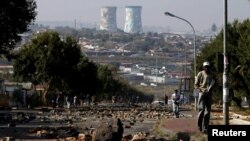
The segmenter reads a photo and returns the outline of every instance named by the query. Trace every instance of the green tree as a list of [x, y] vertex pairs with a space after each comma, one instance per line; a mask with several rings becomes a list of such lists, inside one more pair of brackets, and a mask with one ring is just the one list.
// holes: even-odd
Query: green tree
[[115, 67], [111, 65], [97, 65], [81, 54], [80, 48], [74, 39], [70, 37], [65, 38], [61, 36], [56, 32], [49, 31], [49, 32], [40, 33], [29, 43], [23, 46], [17, 54], [14, 63], [14, 78], [20, 82], [26, 82], [30, 81], [34, 84], [44, 84], [46, 92], [43, 95], [43, 100], [44, 102], [55, 93], [60, 92], [66, 95], [78, 95], [79, 98], [84, 97], [87, 95], [92, 96], [102, 96], [107, 95], [107, 98], [117, 94], [122, 95], [132, 94], [137, 95], [141, 95], [140, 98], [144, 94], [136, 90], [128, 85], [118, 77], [117, 72]]
[[17, 42], [21, 40], [20, 39], [19, 33], [20, 34], [26, 31], [29, 24], [35, 19], [36, 13], [35, 8], [36, 10], [36, 2], [33, 0], [1, 0], [0, 5], [0, 54], [8, 54], [14, 47]]
[[88, 58], [82, 56], [77, 66], [77, 70], [70, 78], [69, 76], [72, 86], [71, 84], [71, 89], [76, 91], [74, 93], [78, 94], [81, 97], [85, 97], [88, 93], [90, 97], [91, 96], [95, 95], [100, 88], [99, 82], [97, 76], [97, 72], [98, 66], [94, 63], [89, 61]]
[[[80, 49], [75, 40], [70, 37], [63, 38], [59, 36], [59, 34], [55, 32], [47, 32], [40, 34], [18, 52], [17, 57], [14, 62], [14, 76], [17, 80], [22, 81], [30, 81], [35, 84], [40, 83], [45, 83], [47, 91], [46, 92], [51, 91], [59, 91], [65, 93], [69, 93], [72, 85], [70, 80], [71, 80], [72, 75], [77, 74], [78, 68], [78, 64], [82, 56], [81, 55]], [[48, 95], [45, 92], [44, 96]]]
[[[229, 58], [229, 69], [228, 67], [229, 76], [228, 76], [230, 84], [230, 91], [234, 98], [235, 102], [238, 101], [237, 105], [240, 105], [242, 95], [243, 96], [247, 96], [248, 100], [250, 97], [249, 89], [250, 79], [250, 63], [246, 63], [250, 61], [250, 22], [248, 18], [242, 22], [236, 20], [228, 25], [227, 51]], [[206, 60], [210, 61], [213, 67], [212, 68], [214, 73], [217, 77], [218, 84], [216, 90], [215, 96], [217, 100], [222, 98], [222, 73], [219, 68], [223, 65], [219, 62], [218, 54], [223, 54], [223, 31], [221, 31], [214, 40], [210, 43], [205, 45], [204, 49], [201, 49], [201, 53], [197, 57], [197, 65], [202, 67], [202, 62]], [[241, 70], [242, 74], [237, 70], [240, 65]]]
[[100, 65], [98, 68], [97, 72], [98, 76], [97, 76], [102, 88], [100, 93], [102, 93], [106, 94], [110, 96], [114, 94], [114, 89], [113, 89], [115, 84], [114, 81], [115, 83], [113, 75], [115, 73], [115, 69], [110, 65], [108, 66], [104, 65]]

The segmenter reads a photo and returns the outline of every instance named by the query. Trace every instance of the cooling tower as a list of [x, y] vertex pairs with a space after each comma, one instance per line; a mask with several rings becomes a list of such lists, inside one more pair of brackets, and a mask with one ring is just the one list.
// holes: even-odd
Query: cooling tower
[[101, 10], [101, 17], [100, 26], [100, 30], [115, 31], [117, 30], [116, 15], [116, 7], [102, 7]]
[[138, 33], [142, 32], [141, 15], [141, 11], [142, 7], [140, 6], [127, 6], [126, 5], [125, 10], [126, 15], [125, 22], [124, 32], [129, 33]]

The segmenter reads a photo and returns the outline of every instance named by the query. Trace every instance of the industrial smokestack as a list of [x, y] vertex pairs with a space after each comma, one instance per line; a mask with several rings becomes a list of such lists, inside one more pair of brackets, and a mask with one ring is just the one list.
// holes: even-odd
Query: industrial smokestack
[[140, 6], [127, 6], [126, 5], [125, 10], [126, 15], [125, 22], [124, 32], [129, 33], [138, 33], [142, 32], [141, 14], [141, 11], [142, 7]]
[[115, 31], [117, 30], [116, 15], [116, 7], [112, 7], [108, 6], [106, 7], [102, 7], [101, 10], [101, 17], [100, 26], [100, 30]]

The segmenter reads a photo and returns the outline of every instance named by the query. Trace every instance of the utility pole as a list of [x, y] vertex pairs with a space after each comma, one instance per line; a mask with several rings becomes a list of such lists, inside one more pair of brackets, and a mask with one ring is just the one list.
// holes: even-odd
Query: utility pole
[[226, 51], [227, 47], [227, 0], [224, 0], [224, 31], [223, 35], [224, 35], [223, 41], [224, 39], [223, 46], [224, 62], [223, 80], [223, 120], [225, 125], [228, 125], [229, 123], [229, 98], [228, 77], [227, 79], [228, 75], [228, 66], [229, 62], [228, 64], [227, 49]]
[[156, 67], [155, 65], [156, 69], [156, 80], [155, 78], [156, 82], [156, 85], [158, 85], [158, 78], [157, 80], [158, 76], [158, 64], [157, 51], [155, 52], [156, 58]]

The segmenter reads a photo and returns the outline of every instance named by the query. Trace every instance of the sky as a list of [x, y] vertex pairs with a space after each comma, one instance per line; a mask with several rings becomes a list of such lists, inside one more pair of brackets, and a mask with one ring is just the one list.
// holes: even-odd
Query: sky
[[[99, 25], [100, 21], [100, 8], [106, 6], [117, 6], [117, 27], [124, 29], [125, 13], [125, 6], [142, 6], [141, 17], [142, 22], [142, 26], [147, 26], [162, 27], [166, 28], [171, 31], [192, 31], [191, 27], [185, 22], [179, 19], [173, 17], [165, 16], [164, 12], [169, 12], [190, 22], [193, 26], [195, 30], [200, 31], [211, 29], [212, 24], [214, 24], [218, 27], [223, 27], [224, 23], [224, 0], [36, 0], [37, 4], [37, 14], [36, 21], [42, 22], [43, 21], [72, 21], [88, 23]], [[237, 19], [237, 20], [242, 21], [250, 17], [250, 0], [228, 0], [228, 22], [231, 22]]]

